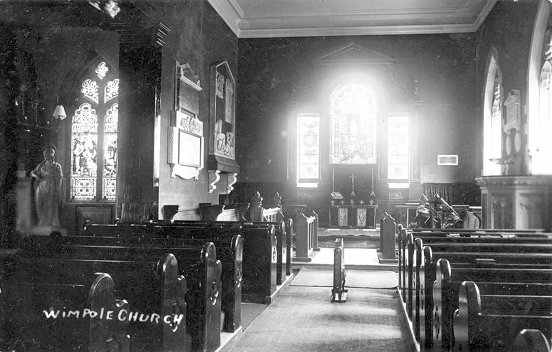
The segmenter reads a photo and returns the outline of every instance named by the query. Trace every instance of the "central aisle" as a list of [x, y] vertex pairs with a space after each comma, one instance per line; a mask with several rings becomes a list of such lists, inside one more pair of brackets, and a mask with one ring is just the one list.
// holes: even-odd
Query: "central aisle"
[[[323, 287], [314, 284], [310, 286], [303, 285], [297, 286], [293, 282], [284, 290], [279, 297], [248, 326], [239, 341], [230, 348], [230, 352], [303, 352], [336, 351], [360, 352], [373, 351], [384, 352], [399, 351], [404, 352], [413, 350], [407, 331], [402, 328], [399, 299], [395, 288], [348, 288], [349, 292], [345, 303], [330, 303], [331, 286]], [[355, 271], [356, 276], [366, 276], [363, 281], [370, 282], [370, 275], [374, 275], [374, 279], [381, 280], [381, 272]], [[389, 282], [385, 287], [392, 287], [395, 277], [391, 276]], [[307, 270], [300, 274], [316, 275], [315, 270], [311, 273]], [[326, 278], [331, 273], [325, 273]], [[311, 282], [317, 282], [314, 277]]]

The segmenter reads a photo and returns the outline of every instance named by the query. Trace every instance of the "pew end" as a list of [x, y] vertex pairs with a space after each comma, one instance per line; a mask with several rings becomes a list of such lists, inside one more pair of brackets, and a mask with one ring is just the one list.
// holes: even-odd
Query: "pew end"
[[547, 339], [541, 331], [536, 329], [523, 329], [517, 336], [514, 342], [513, 351], [522, 352], [550, 352], [551, 350], [550, 345]]
[[332, 291], [331, 302], [338, 302], [342, 303], [346, 302], [348, 290], [345, 287], [346, 274], [345, 270], [344, 255], [344, 243], [342, 237], [335, 240], [334, 256], [333, 279], [333, 286]]

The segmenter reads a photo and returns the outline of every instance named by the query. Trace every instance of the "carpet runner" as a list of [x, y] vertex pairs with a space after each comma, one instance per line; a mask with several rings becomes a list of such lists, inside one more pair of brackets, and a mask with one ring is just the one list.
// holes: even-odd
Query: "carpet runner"
[[408, 332], [403, 330], [399, 312], [400, 304], [395, 290], [364, 289], [360, 288], [350, 289], [347, 301], [343, 303], [330, 303], [331, 289], [324, 287], [290, 286], [245, 330], [242, 337], [231, 347], [230, 352], [337, 352], [345, 351], [352, 352], [403, 352], [412, 351], [413, 347], [408, 338]]

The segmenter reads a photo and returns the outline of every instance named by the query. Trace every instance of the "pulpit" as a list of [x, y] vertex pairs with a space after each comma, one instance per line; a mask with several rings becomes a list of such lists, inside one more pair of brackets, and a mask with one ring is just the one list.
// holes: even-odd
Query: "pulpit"
[[490, 229], [541, 229], [550, 230], [552, 226], [552, 212], [551, 208], [552, 202], [552, 176], [488, 176], [475, 179], [481, 188], [482, 196], [482, 227]]

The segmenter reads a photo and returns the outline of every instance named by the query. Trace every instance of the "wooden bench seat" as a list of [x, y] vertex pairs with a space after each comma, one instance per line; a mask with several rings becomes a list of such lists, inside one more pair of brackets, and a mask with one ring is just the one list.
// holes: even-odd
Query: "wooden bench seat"
[[[121, 253], [119, 248], [125, 248], [139, 253], [145, 250], [151, 255], [159, 255], [169, 252], [175, 255], [182, 270], [186, 270], [183, 266], [184, 261], [189, 261], [190, 248], [194, 251], [200, 250], [205, 241], [201, 239], [171, 238], [159, 238], [150, 236], [138, 237], [116, 237], [74, 236], [66, 239], [67, 243], [71, 245], [74, 250], [81, 251], [96, 248], [98, 243], [102, 243], [102, 246], [113, 248], [111, 256], [117, 255], [125, 259], [125, 253]], [[241, 314], [243, 243], [243, 239], [240, 235], [236, 235], [231, 238], [209, 240], [215, 245], [217, 258], [221, 261], [223, 269], [221, 277], [222, 293], [221, 309], [224, 314], [224, 320], [223, 331], [235, 332], [241, 325]]]
[[183, 226], [179, 225], [173, 226], [158, 226], [159, 233], [168, 238], [190, 238], [210, 240], [227, 238], [239, 233], [244, 238], [243, 255], [243, 275], [242, 300], [247, 302], [270, 303], [271, 296], [276, 290], [277, 280], [276, 282], [278, 261], [277, 240], [274, 226], [265, 224], [257, 224], [244, 227], [243, 226], [237, 227], [233, 224], [217, 224], [219, 231], [202, 231], [189, 225]]
[[[50, 244], [50, 255], [46, 255], [48, 244], [40, 239], [34, 251], [30, 251], [28, 246], [23, 246], [27, 251], [27, 256], [19, 256], [15, 262], [18, 266], [25, 265], [26, 270], [6, 270], [6, 277], [21, 277], [40, 282], [45, 274], [67, 281], [77, 282], [89, 273], [100, 272], [109, 273], [120, 285], [119, 291], [124, 294], [135, 311], [141, 313], [140, 318], [150, 317], [151, 321], [130, 321], [130, 330], [133, 337], [133, 344], [145, 350], [156, 351], [188, 350], [193, 348], [205, 351], [214, 351], [220, 344], [220, 285], [221, 263], [217, 262], [214, 244], [208, 243], [193, 252], [197, 254], [196, 265], [191, 261], [187, 271], [187, 276], [190, 280], [188, 287], [183, 276], [179, 275], [178, 262], [173, 254], [165, 254], [160, 258], [154, 254], [146, 254], [147, 248], [141, 253], [137, 253], [135, 248], [123, 251], [107, 247], [90, 249], [94, 254], [86, 254], [85, 247], [81, 246], [78, 255], [82, 257], [109, 257], [116, 251], [127, 260], [75, 259], [76, 249], [62, 244], [64, 239], [57, 239]], [[163, 317], [182, 317], [181, 321], [176, 320], [168, 324], [154, 320], [154, 314]], [[65, 247], [66, 252], [54, 251]], [[198, 256], [203, 249], [203, 257]]]
[[[416, 338], [426, 338], [423, 330], [424, 324], [420, 321], [425, 305], [431, 302], [431, 285], [435, 279], [435, 266], [438, 259], [447, 258], [456, 265], [469, 266], [475, 265], [489, 267], [504, 267], [550, 268], [552, 261], [552, 244], [531, 243], [525, 244], [518, 239], [487, 237], [457, 238], [441, 238], [441, 242], [434, 242], [424, 248], [423, 238], [417, 238], [413, 241], [413, 234], [403, 232], [400, 237], [399, 260], [399, 285], [408, 315], [412, 321]], [[434, 247], [442, 252], [432, 252]], [[463, 243], [455, 242], [461, 238]], [[427, 297], [427, 302], [423, 299]]]
[[212, 222], [176, 221], [169, 225], [150, 224], [146, 225], [111, 225], [93, 224], [86, 227], [82, 234], [90, 236], [122, 236], [139, 237], [145, 233], [144, 237], [177, 238], [210, 240], [227, 239], [239, 234], [244, 238], [243, 252], [242, 275], [243, 280], [242, 291], [242, 300], [247, 302], [270, 303], [271, 295], [276, 291], [277, 255], [277, 241], [274, 226], [265, 224], [257, 224], [245, 227], [235, 222]]
[[452, 349], [453, 337], [453, 323], [452, 318], [454, 310], [458, 308], [458, 294], [461, 282], [466, 281], [525, 282], [538, 282], [547, 283], [552, 281], [552, 269], [534, 269], [492, 268], [468, 267], [452, 268], [449, 262], [445, 259], [440, 259], [437, 263], [435, 282], [433, 286], [433, 306], [432, 321], [428, 322], [433, 328], [433, 333], [434, 343], [437, 349], [448, 350]]
[[[508, 232], [507, 236], [492, 234], [488, 236], [480, 233], [476, 235], [461, 236], [444, 233], [440, 236], [435, 236], [435, 232], [425, 233], [414, 240], [414, 236], [403, 231], [399, 237], [399, 284], [408, 314], [411, 319], [416, 338], [420, 340], [421, 346], [427, 348], [432, 345], [435, 332], [433, 293], [433, 283], [435, 279], [436, 261], [441, 258], [448, 258], [455, 268], [469, 270], [474, 269], [488, 268], [493, 270], [512, 269], [516, 268], [529, 270], [538, 269], [549, 269], [552, 262], [552, 250], [549, 239], [548, 234], [544, 234]], [[539, 282], [531, 283], [521, 278], [507, 282], [502, 282], [496, 277], [485, 280], [483, 274], [484, 289], [499, 294], [503, 294], [550, 295], [550, 285], [542, 278]], [[454, 281], [452, 285], [460, 287], [461, 282]], [[440, 251], [433, 251], [433, 244]], [[424, 245], [426, 237], [429, 245]], [[457, 297], [457, 293], [453, 293], [453, 299]], [[499, 281], [494, 283], [487, 281]], [[447, 331], [441, 331], [442, 335]], [[443, 325], [440, 321], [438, 326]]]
[[293, 223], [291, 219], [285, 219], [287, 220], [273, 221], [245, 221], [241, 222], [227, 221], [214, 221], [208, 222], [184, 221], [180, 220], [172, 221], [166, 221], [152, 222], [152, 225], [174, 226], [193, 227], [198, 224], [203, 227], [222, 225], [224, 226], [237, 227], [244, 229], [254, 228], [260, 226], [270, 225], [274, 227], [276, 238], [277, 263], [276, 270], [276, 284], [281, 285], [287, 276], [291, 274], [291, 257], [292, 235], [293, 237], [292, 228]]
[[466, 281], [459, 287], [459, 306], [454, 316], [454, 345], [456, 350], [463, 351], [519, 351], [514, 348], [514, 343], [517, 336], [524, 329], [537, 329], [549, 340], [551, 336], [552, 324], [551, 306], [552, 296], [517, 295], [513, 296], [497, 295], [481, 295], [476, 283], [472, 281]]
[[110, 311], [115, 318], [122, 310], [130, 311], [128, 301], [116, 298], [114, 280], [108, 274], [100, 273], [86, 278], [83, 283], [62, 283], [53, 279], [46, 283], [35, 283], [17, 278], [7, 279], [3, 277], [0, 281], [0, 350], [19, 350], [23, 348], [27, 351], [66, 350], [113, 351], [130, 352], [130, 339], [127, 322], [105, 317], [92, 318], [91, 312]]

